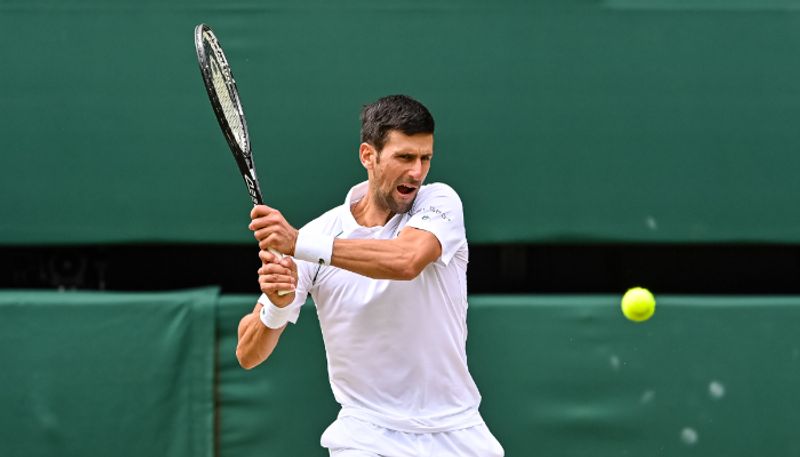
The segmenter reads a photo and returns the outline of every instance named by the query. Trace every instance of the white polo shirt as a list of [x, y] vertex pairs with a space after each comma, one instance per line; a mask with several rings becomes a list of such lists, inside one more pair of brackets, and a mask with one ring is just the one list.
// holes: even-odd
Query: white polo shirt
[[[435, 183], [421, 187], [410, 212], [396, 215], [383, 227], [361, 227], [351, 214], [351, 205], [366, 196], [367, 186], [365, 181], [351, 189], [344, 203], [307, 224], [304, 229], [345, 239], [393, 239], [407, 226], [425, 230], [436, 236], [442, 247], [442, 255], [411, 281], [373, 279], [342, 269], [298, 260], [298, 283], [290, 322], [296, 322], [302, 305], [310, 293], [316, 306], [327, 354], [329, 378], [335, 398], [342, 406], [340, 416], [353, 416], [383, 427], [406, 432], [434, 432], [460, 429], [484, 423], [477, 410], [481, 397], [467, 367], [466, 350], [467, 326], [467, 300], [466, 277], [468, 254], [461, 201], [455, 191], [445, 184]], [[262, 295], [260, 302], [268, 303], [266, 295]]]

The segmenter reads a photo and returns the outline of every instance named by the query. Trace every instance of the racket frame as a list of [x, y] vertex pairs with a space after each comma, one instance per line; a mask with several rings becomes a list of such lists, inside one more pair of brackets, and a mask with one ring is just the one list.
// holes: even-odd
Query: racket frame
[[[254, 164], [249, 133], [246, 120], [233, 73], [218, 39], [210, 26], [202, 23], [195, 26], [195, 47], [199, 66], [206, 90], [216, 117], [246, 185], [251, 199], [254, 205], [263, 205], [263, 199]], [[235, 134], [229, 124], [214, 86], [211, 65], [211, 59], [206, 52], [206, 41], [204, 37], [209, 37], [209, 48], [215, 55], [218, 63], [225, 76], [224, 80], [242, 125], [245, 147], [240, 146]], [[283, 259], [283, 254], [273, 248], [269, 248], [269, 251], [279, 258]], [[280, 297], [291, 292], [289, 291], [278, 291]]]
[[[252, 155], [250, 138], [246, 120], [234, 77], [221, 45], [211, 27], [205, 24], [200, 24], [195, 27], [195, 45], [199, 66], [206, 90], [216, 117], [246, 185], [251, 199], [254, 205], [263, 205], [263, 197], [257, 177], [254, 162]], [[211, 65], [211, 57], [206, 54], [206, 41], [204, 37], [209, 37], [209, 48], [215, 55], [222, 71], [226, 77], [225, 81], [243, 128], [245, 148], [240, 146], [225, 116], [221, 103], [214, 87]]]

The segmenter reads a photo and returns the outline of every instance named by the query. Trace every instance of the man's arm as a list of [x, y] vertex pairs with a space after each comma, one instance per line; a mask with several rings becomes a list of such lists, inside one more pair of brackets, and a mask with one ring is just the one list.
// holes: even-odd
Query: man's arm
[[441, 246], [436, 236], [429, 232], [411, 227], [407, 227], [402, 230], [397, 238], [390, 240], [335, 239], [331, 260], [331, 265], [344, 269], [372, 278], [378, 279], [411, 280], [418, 276], [425, 267], [438, 259], [442, 251]]
[[277, 345], [280, 337], [286, 326], [276, 329], [272, 329], [264, 325], [261, 321], [259, 316], [262, 305], [257, 302], [252, 312], [244, 316], [240, 321], [238, 328], [238, 342], [236, 350], [236, 356], [240, 365], [244, 368], [249, 370], [262, 363], [269, 357]]
[[[408, 280], [415, 278], [427, 265], [435, 261], [442, 253], [442, 247], [437, 237], [430, 232], [412, 227], [405, 227], [396, 239], [387, 240], [334, 239], [331, 261], [331, 265], [376, 279], [385, 279]], [[271, 247], [287, 255], [294, 255], [299, 231], [288, 223], [279, 211], [264, 205], [254, 206], [251, 215], [252, 221], [249, 227], [258, 241], [262, 252]]]
[[[260, 319], [260, 313], [263, 306], [257, 302], [252, 312], [244, 316], [240, 321], [238, 329], [238, 339], [236, 355], [241, 366], [246, 369], [250, 369], [262, 363], [270, 356], [277, 344], [285, 326], [275, 329], [267, 327]], [[262, 267], [258, 270], [260, 288], [277, 307], [285, 307], [293, 302], [295, 297], [294, 289], [297, 281], [297, 267], [291, 258], [278, 259], [268, 251], [261, 251], [259, 255], [262, 261]], [[281, 296], [277, 291], [292, 290], [289, 294]]]

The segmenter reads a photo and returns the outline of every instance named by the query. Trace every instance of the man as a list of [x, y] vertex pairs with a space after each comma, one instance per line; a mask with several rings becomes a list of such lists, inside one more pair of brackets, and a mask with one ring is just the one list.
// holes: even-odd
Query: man
[[[288, 322], [294, 323], [309, 293], [316, 304], [327, 355], [331, 388], [342, 408], [336, 421], [324, 432], [320, 442], [334, 456], [455, 456], [502, 457], [503, 449], [489, 431], [478, 411], [480, 395], [466, 367], [467, 253], [462, 203], [454, 190], [442, 183], [423, 185], [433, 156], [434, 120], [425, 106], [410, 97], [399, 95], [381, 98], [363, 109], [359, 156], [369, 180], [350, 189], [344, 204], [329, 211], [296, 231], [277, 210], [262, 205], [252, 209], [250, 226], [261, 247], [260, 287], [263, 293], [252, 313], [240, 320], [237, 356], [243, 367], [250, 368], [264, 361], [272, 352]], [[267, 249], [271, 248], [293, 257], [279, 258]]]

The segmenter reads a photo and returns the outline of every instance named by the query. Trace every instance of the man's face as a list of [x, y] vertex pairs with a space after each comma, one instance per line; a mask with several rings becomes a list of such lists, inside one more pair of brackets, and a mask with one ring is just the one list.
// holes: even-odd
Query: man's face
[[433, 134], [424, 134], [406, 135], [401, 132], [393, 130], [388, 133], [387, 140], [382, 150], [375, 155], [370, 172], [370, 187], [376, 202], [393, 213], [405, 213], [411, 209], [414, 200], [429, 171], [433, 152]]

